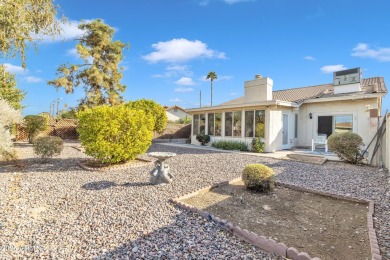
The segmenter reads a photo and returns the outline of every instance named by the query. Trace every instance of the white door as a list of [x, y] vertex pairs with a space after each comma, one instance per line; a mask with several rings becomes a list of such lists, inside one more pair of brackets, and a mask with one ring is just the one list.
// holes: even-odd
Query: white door
[[288, 116], [287, 114], [283, 114], [283, 120], [282, 137], [282, 149], [288, 149], [290, 148], [288, 140], [288, 128], [289, 130], [288, 121]]

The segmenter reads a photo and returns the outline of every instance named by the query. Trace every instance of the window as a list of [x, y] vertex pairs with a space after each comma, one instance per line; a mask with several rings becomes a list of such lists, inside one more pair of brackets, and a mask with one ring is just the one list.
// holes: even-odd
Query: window
[[343, 115], [339, 116], [334, 116], [334, 123], [335, 127], [334, 132], [337, 133], [352, 132], [353, 128], [353, 119], [352, 115]]
[[205, 114], [200, 114], [199, 127], [199, 133], [204, 134], [205, 134]]
[[254, 135], [253, 128], [254, 130], [254, 111], [245, 111], [245, 137], [253, 137]]
[[241, 137], [241, 119], [242, 113], [241, 111], [237, 111], [233, 113], [233, 136]]
[[201, 133], [205, 133], [205, 115], [203, 114], [197, 114], [193, 115], [193, 135], [197, 135]]
[[193, 114], [193, 135], [198, 135], [199, 133], [199, 114], [195, 114], [194, 116]]
[[221, 136], [222, 132], [222, 113], [215, 113], [215, 136]]
[[225, 136], [232, 136], [232, 114], [234, 113], [230, 112], [225, 112]]
[[265, 110], [256, 110], [255, 113], [255, 137], [259, 137], [264, 138], [265, 136]]
[[208, 116], [208, 135], [214, 135], [214, 113], [209, 113]]
[[294, 131], [294, 137], [297, 138], [298, 138], [298, 114], [295, 114], [295, 118]]

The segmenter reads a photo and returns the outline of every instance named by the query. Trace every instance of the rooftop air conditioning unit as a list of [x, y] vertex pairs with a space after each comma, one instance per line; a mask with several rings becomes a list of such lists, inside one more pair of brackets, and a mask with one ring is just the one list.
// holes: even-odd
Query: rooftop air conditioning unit
[[333, 75], [333, 84], [334, 86], [359, 83], [361, 82], [361, 68], [352, 68], [354, 69], [349, 69], [341, 71], [334, 72]]
[[338, 71], [333, 73], [333, 84], [334, 88], [333, 93], [336, 94], [342, 94], [360, 92], [361, 90], [361, 83], [362, 79], [361, 74], [361, 68], [355, 68], [346, 70], [340, 71]]

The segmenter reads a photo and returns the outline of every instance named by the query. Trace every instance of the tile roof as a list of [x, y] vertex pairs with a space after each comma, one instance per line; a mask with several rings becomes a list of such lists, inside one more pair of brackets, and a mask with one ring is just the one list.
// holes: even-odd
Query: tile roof
[[[309, 99], [330, 97], [341, 96], [348, 96], [352, 93], [339, 94], [333, 94], [333, 83], [327, 84], [312, 86], [289, 89], [283, 90], [273, 91], [273, 100], [277, 100], [290, 102], [294, 102], [299, 104]], [[383, 93], [387, 93], [387, 89], [383, 77], [376, 77], [372, 78], [362, 79], [362, 91], [358, 93], [359, 94]], [[219, 105], [223, 106], [230, 105], [241, 104], [245, 102], [243, 95], [242, 97], [231, 100]], [[356, 95], [357, 93], [353, 93]]]

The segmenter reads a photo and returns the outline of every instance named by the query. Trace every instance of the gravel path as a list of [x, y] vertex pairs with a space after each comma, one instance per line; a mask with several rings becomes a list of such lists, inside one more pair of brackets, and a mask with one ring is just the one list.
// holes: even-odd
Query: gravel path
[[277, 172], [279, 180], [312, 188], [373, 199], [376, 203], [375, 225], [378, 229], [378, 237], [384, 258], [390, 259], [390, 208], [389, 179], [388, 174], [369, 167], [360, 167], [338, 163], [327, 163], [321, 166], [245, 155], [241, 155], [167, 146], [154, 144], [149, 151], [165, 151], [176, 152], [179, 156], [169, 159], [171, 170], [176, 177], [171, 186], [148, 186], [148, 172], [153, 168], [152, 164], [138, 168], [105, 172], [92, 172], [81, 170], [76, 163], [84, 155], [67, 144], [62, 155], [46, 164], [40, 164], [37, 159], [33, 159], [30, 146], [26, 145], [17, 148], [21, 158], [17, 166], [0, 166], [0, 258], [48, 258], [81, 259], [85, 258], [162, 259], [182, 258], [189, 259], [277, 259], [253, 247], [222, 230], [214, 224], [196, 215], [176, 207], [167, 202], [169, 198], [173, 198], [205, 186], [239, 177], [244, 166], [250, 163], [265, 163]]

